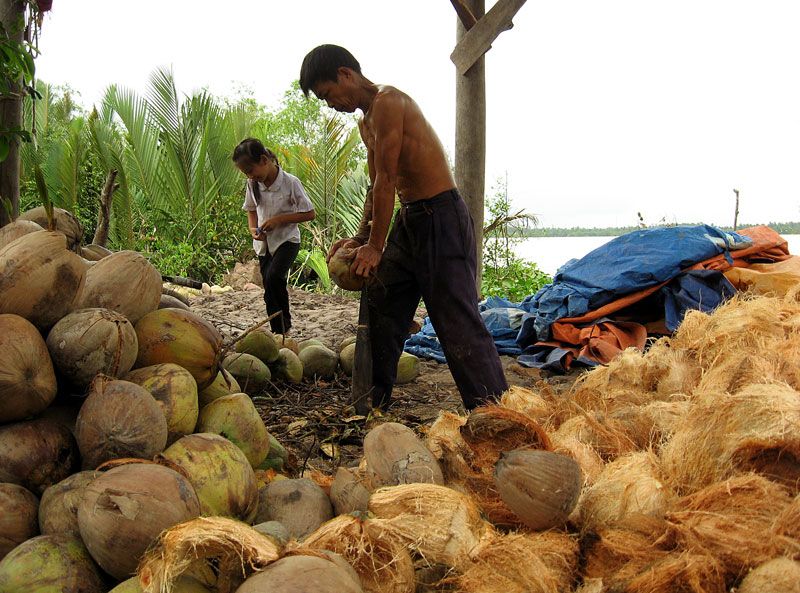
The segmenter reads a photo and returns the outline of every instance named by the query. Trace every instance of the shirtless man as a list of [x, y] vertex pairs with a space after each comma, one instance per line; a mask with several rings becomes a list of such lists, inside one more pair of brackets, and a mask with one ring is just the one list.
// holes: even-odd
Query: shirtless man
[[[323, 44], [307, 54], [301, 67], [300, 86], [307, 97], [310, 91], [337, 111], [351, 113], [361, 109], [360, 134], [368, 150], [368, 165], [371, 184], [358, 234], [352, 238], [340, 239], [330, 247], [329, 258], [341, 247], [357, 248], [352, 270], [363, 277], [375, 276], [368, 293], [370, 335], [373, 359], [373, 406], [388, 407], [399, 358], [421, 296], [425, 305], [466, 408], [471, 409], [500, 394], [508, 388], [494, 343], [479, 314], [476, 284], [476, 249], [472, 219], [456, 188], [442, 144], [416, 104], [408, 95], [391, 86], [374, 84], [361, 74], [360, 64], [344, 47]], [[390, 232], [395, 194], [399, 194], [401, 209]]]

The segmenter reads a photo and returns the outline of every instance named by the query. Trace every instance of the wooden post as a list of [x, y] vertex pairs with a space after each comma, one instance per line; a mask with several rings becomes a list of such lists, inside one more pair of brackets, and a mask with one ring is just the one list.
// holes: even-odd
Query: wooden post
[[[11, 140], [8, 154], [6, 158], [0, 165], [0, 201], [4, 198], [10, 200], [12, 207], [12, 220], [19, 214], [20, 161], [19, 150], [19, 139], [15, 137]], [[0, 20], [10, 38], [21, 42], [23, 38], [24, 20], [24, 10], [25, 6], [23, 0], [0, 0]], [[15, 95], [0, 98], [0, 129], [13, 130], [22, 129], [22, 103], [21, 90], [18, 85], [12, 85], [12, 91]], [[5, 208], [0, 207], [0, 227], [11, 222], [6, 213]]]
[[732, 189], [736, 196], [735, 203], [735, 214], [734, 218], [733, 231], [737, 230], [738, 223], [739, 207], [739, 189]]
[[108, 173], [100, 198], [100, 205], [98, 211], [97, 225], [92, 243], [106, 248], [108, 239], [110, 224], [110, 219], [113, 197], [113, 192], [119, 187], [115, 182], [118, 171], [113, 169]]
[[[486, 136], [485, 57], [481, 56], [464, 75], [456, 72], [456, 118], [455, 141], [455, 181], [467, 205], [473, 219], [477, 251], [477, 285], [480, 292], [482, 272], [482, 254], [484, 211]], [[485, 0], [461, 0], [478, 21], [485, 13]], [[457, 29], [457, 40], [461, 40], [468, 30], [458, 18]]]

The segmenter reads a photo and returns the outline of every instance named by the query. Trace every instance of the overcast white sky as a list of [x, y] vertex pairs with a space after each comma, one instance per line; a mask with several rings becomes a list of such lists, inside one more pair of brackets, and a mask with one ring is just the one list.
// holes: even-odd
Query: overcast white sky
[[[758, 222], [800, 220], [800, 7], [797, 0], [529, 0], [515, 17], [515, 27], [498, 38], [487, 56], [487, 193], [496, 179], [508, 175], [508, 189], [514, 205], [537, 214], [544, 226], [598, 226], [635, 224], [640, 210], [648, 223], [666, 220], [732, 224], [735, 187], [741, 191], [741, 221]], [[43, 81], [74, 87], [87, 107], [100, 99], [103, 89], [113, 82], [144, 91], [150, 73], [159, 66], [172, 66], [179, 88], [186, 93], [205, 86], [218, 95], [230, 95], [242, 84], [250, 88], [258, 101], [273, 107], [298, 73], [303, 56], [319, 43], [337, 43], [350, 49], [361, 63], [364, 74], [375, 82], [393, 84], [414, 96], [453, 155], [455, 107], [455, 70], [449, 58], [455, 42], [456, 17], [449, 0], [229, 0], [213, 2], [206, 0], [55, 0], [53, 10], [45, 19], [36, 70]]]

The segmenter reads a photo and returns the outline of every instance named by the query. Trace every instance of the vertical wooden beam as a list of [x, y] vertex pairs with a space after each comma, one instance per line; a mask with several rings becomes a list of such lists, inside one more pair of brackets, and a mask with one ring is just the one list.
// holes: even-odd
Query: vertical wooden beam
[[[485, 57], [482, 56], [464, 75], [456, 74], [456, 118], [455, 141], [455, 180], [473, 218], [476, 239], [478, 268], [477, 285], [480, 292], [482, 272], [482, 253], [484, 209], [486, 134]], [[463, 3], [478, 21], [485, 13], [485, 0], [463, 0]], [[457, 24], [457, 40], [461, 40], [467, 31], [460, 19]]]
[[[0, 165], [0, 199], [6, 198], [12, 202], [12, 219], [18, 215], [19, 209], [20, 162], [18, 138], [14, 138], [10, 144], [10, 149], [6, 159]], [[20, 0], [0, 0], [0, 20], [10, 38], [21, 42], [23, 38], [24, 20], [24, 3]], [[13, 96], [0, 98], [0, 129], [22, 129], [22, 102], [19, 85], [12, 85]], [[0, 228], [11, 221], [6, 214], [5, 209], [0, 204]]]

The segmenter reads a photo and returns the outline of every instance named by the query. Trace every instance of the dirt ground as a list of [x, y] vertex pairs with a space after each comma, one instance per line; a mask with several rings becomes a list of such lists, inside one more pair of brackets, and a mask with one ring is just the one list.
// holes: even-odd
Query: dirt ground
[[[376, 421], [394, 420], [421, 431], [434, 420], [442, 410], [464, 413], [461, 400], [447, 365], [422, 358], [419, 377], [413, 382], [395, 387], [392, 404], [388, 413], [379, 419], [356, 415], [349, 401], [351, 382], [347, 375], [341, 374], [331, 381], [304, 382], [299, 385], [275, 382], [263, 393], [255, 395], [253, 399], [270, 431], [290, 452], [290, 472], [297, 475], [310, 468], [330, 473], [339, 465], [350, 465], [360, 459], [363, 436]], [[293, 327], [289, 335], [298, 341], [315, 337], [338, 353], [342, 339], [355, 335], [359, 303], [353, 296], [329, 295], [290, 288]], [[227, 341], [232, 340], [266, 317], [262, 289], [251, 285], [250, 289], [193, 297], [190, 308], [214, 324]], [[536, 370], [523, 368], [511, 357], [503, 356], [502, 360], [509, 384], [532, 388], [542, 380], [557, 388], [567, 386], [575, 377], [544, 377]], [[417, 311], [418, 322], [424, 318], [424, 308]]]

